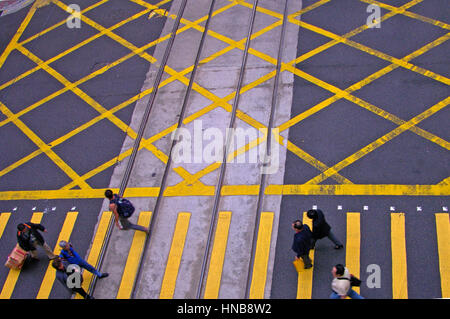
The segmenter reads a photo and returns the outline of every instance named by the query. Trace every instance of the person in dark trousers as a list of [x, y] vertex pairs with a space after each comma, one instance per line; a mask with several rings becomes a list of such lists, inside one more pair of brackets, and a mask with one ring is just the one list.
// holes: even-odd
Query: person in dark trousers
[[[54, 269], [55, 267], [56, 273], [56, 278], [69, 292], [74, 293], [78, 293], [85, 299], [95, 299], [87, 293], [81, 286], [77, 287], [69, 288], [68, 282], [67, 282], [69, 277], [72, 273], [67, 272], [67, 268], [69, 264], [66, 260], [63, 260], [59, 258], [53, 260], [52, 265]], [[81, 284], [81, 279], [80, 282]]]
[[109, 208], [113, 213], [115, 217], [115, 223], [118, 228], [122, 230], [127, 230], [132, 229], [145, 232], [148, 234], [149, 230], [148, 228], [138, 225], [132, 223], [126, 218], [121, 215], [120, 209], [117, 203], [117, 202], [120, 197], [116, 194], [113, 193], [112, 190], [109, 189], [105, 191], [105, 197], [110, 200]]
[[104, 278], [108, 276], [110, 274], [106, 273], [101, 273], [86, 261], [82, 258], [80, 256], [73, 248], [72, 244], [63, 240], [61, 241], [60, 241], [59, 245], [62, 249], [60, 255], [60, 257], [68, 261], [69, 264], [75, 264], [81, 267], [94, 274], [99, 278]]
[[307, 215], [308, 218], [312, 219], [313, 224], [312, 235], [312, 244], [311, 242], [312, 249], [314, 249], [316, 241], [325, 237], [327, 237], [335, 244], [334, 248], [339, 249], [343, 248], [343, 244], [339, 241], [331, 231], [331, 227], [326, 221], [323, 212], [320, 210], [310, 209], [312, 210], [308, 210]]
[[292, 246], [292, 250], [296, 253], [296, 260], [300, 258], [303, 260], [305, 270], [312, 267], [312, 262], [309, 256], [309, 252], [311, 248], [312, 233], [308, 225], [304, 225], [299, 219], [293, 222], [292, 226], [295, 232], [294, 238]]
[[24, 251], [30, 252], [32, 259], [38, 260], [37, 249], [38, 246], [42, 247], [45, 251], [47, 255], [50, 260], [57, 258], [57, 255], [55, 255], [40, 233], [39, 231], [46, 232], [46, 228], [42, 225], [29, 222], [25, 223], [21, 223], [17, 225], [17, 238], [18, 244]]

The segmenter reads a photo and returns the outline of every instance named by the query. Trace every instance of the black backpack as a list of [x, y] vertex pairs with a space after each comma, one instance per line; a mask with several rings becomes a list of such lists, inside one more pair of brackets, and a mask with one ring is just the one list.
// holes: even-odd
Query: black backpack
[[116, 204], [119, 215], [124, 218], [129, 218], [134, 213], [135, 209], [133, 205], [128, 199], [115, 195], [115, 197], [111, 202]]

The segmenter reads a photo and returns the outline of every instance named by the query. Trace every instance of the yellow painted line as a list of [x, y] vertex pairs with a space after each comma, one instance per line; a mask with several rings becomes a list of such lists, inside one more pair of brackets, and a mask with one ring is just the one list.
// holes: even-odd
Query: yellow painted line
[[[360, 279], [360, 240], [361, 236], [360, 229], [360, 213], [356, 212], [348, 212], [347, 215], [346, 238], [346, 260], [345, 264], [352, 274]], [[353, 287], [354, 290], [359, 293], [360, 291], [360, 287]]]
[[450, 228], [449, 213], [437, 213], [435, 215], [436, 223], [437, 239], [439, 259], [439, 265], [441, 282], [441, 286], [442, 298], [450, 298]]
[[[146, 237], [146, 233], [141, 231], [135, 231], [131, 246], [128, 255], [125, 267], [123, 272], [121, 281], [116, 298], [119, 299], [130, 299], [134, 285], [137, 272], [141, 259], [145, 243]], [[139, 214], [138, 224], [145, 227], [149, 227], [152, 215], [152, 212], [144, 211]]]
[[[4, 284], [1, 292], [0, 293], [0, 299], [10, 299], [11, 297], [20, 274], [20, 270], [10, 269], [7, 277]], [[37, 224], [41, 222], [43, 216], [43, 212], [36, 212], [38, 213], [33, 213], [31, 220], [32, 223], [37, 223]]]
[[[298, 273], [297, 299], [311, 299], [312, 293], [313, 274], [314, 266], [314, 250], [310, 250], [309, 255], [313, 263], [313, 267], [308, 269], [304, 269]], [[312, 220], [307, 217], [306, 212], [303, 212], [303, 223], [309, 226], [312, 231]]]
[[37, 9], [35, 4], [33, 4], [17, 31], [11, 40], [6, 48], [2, 53], [0, 56], [0, 70], [9, 55], [15, 47], [19, 39], [28, 25]]
[[405, 217], [404, 213], [391, 213], [391, 238], [392, 260], [392, 287], [393, 299], [408, 299], [407, 276], [407, 259], [406, 254], [405, 231]]
[[181, 260], [184, 247], [190, 219], [191, 214], [186, 212], [182, 212], [178, 214], [178, 216], [174, 233], [166, 267], [161, 287], [160, 295], [160, 299], [172, 299], [175, 290], [176, 282], [178, 275], [179, 267]]
[[[59, 157], [48, 145], [44, 142], [31, 130], [19, 119], [14, 119], [13, 123], [35, 144], [68, 176], [72, 179], [76, 179], [79, 178], [78, 174]], [[11, 117], [13, 114], [4, 104], [0, 102], [0, 109], [7, 117]], [[86, 182], [80, 181], [78, 185], [82, 188], [91, 188]]]
[[[11, 85], [28, 76], [41, 69], [43, 66], [48, 65], [58, 60], [82, 47], [99, 38], [105, 34], [106, 30], [112, 31], [124, 25], [125, 24], [137, 19], [148, 12], [149, 10], [147, 9], [136, 14], [125, 20], [121, 21], [107, 29], [96, 34], [90, 37], [68, 49], [62, 52], [46, 61], [42, 64], [40, 64], [33, 68], [25, 72], [13, 79], [5, 83], [0, 86], [0, 91]], [[16, 46], [23, 46], [23, 44], [19, 44]]]
[[0, 240], [2, 236], [5, 228], [8, 222], [11, 215], [11, 213], [7, 212], [0, 214]]
[[[86, 261], [95, 267], [98, 263], [101, 251], [104, 245], [108, 228], [112, 217], [112, 212], [107, 211], [102, 213], [92, 244], [88, 257]], [[86, 292], [87, 292], [91, 283], [93, 278], [93, 274], [87, 271], [83, 271], [83, 281], [82, 286]], [[76, 294], [75, 299], [82, 299], [81, 295]]]
[[264, 294], [265, 290], [269, 257], [273, 223], [274, 216], [274, 212], [262, 212], [261, 215], [256, 248], [255, 252], [255, 256], [250, 290], [249, 297], [251, 299], [264, 299]]
[[449, 30], [450, 30], [450, 25], [447, 24], [438, 20], [437, 20], [422, 16], [422, 15], [410, 12], [378, 1], [370, 0], [360, 0], [360, 1], [371, 4], [374, 4], [385, 9], [398, 13], [423, 22], [429, 23], [436, 26]]
[[[54, 255], [59, 255], [61, 248], [58, 243], [62, 240], [69, 241], [74, 226], [79, 212], [68, 212], [53, 251]], [[37, 299], [48, 299], [53, 286], [54, 281], [56, 277], [56, 271], [51, 264], [51, 262], [49, 262], [48, 266], [36, 298]]]
[[398, 136], [412, 127], [448, 106], [450, 102], [450, 97], [448, 97], [441, 101], [415, 117], [396, 128], [348, 157], [314, 178], [308, 181], [307, 184], [318, 184], [341, 170], [346, 167], [352, 164], [356, 161]]
[[219, 212], [216, 230], [210, 261], [207, 279], [205, 288], [204, 297], [206, 299], [217, 299], [219, 295], [219, 291], [226, 249], [232, 213], [228, 211], [226, 212]]
[[[446, 184], [438, 185], [411, 185], [389, 184], [358, 184], [328, 185], [298, 184], [288, 184], [284, 185], [274, 184], [266, 186], [265, 195], [328, 195], [332, 196], [345, 195], [353, 196], [357, 195], [374, 196], [386, 195], [393, 196], [450, 196], [450, 185]], [[0, 192], [0, 201], [21, 200], [65, 199], [81, 199], [96, 198], [103, 199], [106, 188], [101, 189], [81, 190], [77, 189], [67, 190], [41, 190], [19, 191], [6, 191]], [[258, 195], [259, 185], [224, 185], [221, 191], [221, 196], [252, 195]], [[159, 193], [159, 187], [143, 187], [137, 188], [131, 187], [126, 189], [125, 194], [126, 197], [157, 197]], [[164, 193], [164, 196], [191, 196], [194, 194], [187, 192], [192, 188], [184, 187], [185, 193]], [[214, 186], [207, 186], [207, 192], [198, 194], [198, 196], [214, 196]]]

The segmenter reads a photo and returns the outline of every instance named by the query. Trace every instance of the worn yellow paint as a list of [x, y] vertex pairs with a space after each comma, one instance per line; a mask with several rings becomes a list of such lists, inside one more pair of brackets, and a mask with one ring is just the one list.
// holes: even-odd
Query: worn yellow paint
[[439, 260], [439, 265], [441, 284], [441, 288], [442, 298], [450, 298], [450, 222], [448, 213], [435, 213], [436, 226], [437, 240]]
[[229, 211], [225, 212], [219, 212], [217, 223], [216, 231], [210, 259], [209, 268], [205, 287], [204, 298], [207, 299], [217, 299], [219, 296], [219, 292], [223, 266], [227, 244], [230, 225], [232, 213]]
[[184, 248], [189, 225], [190, 218], [191, 214], [186, 212], [180, 212], [178, 216], [173, 236], [170, 250], [162, 283], [160, 293], [160, 299], [172, 299], [175, 291], [175, 288], [182, 256]]
[[272, 232], [274, 216], [274, 212], [261, 212], [260, 221], [256, 246], [254, 262], [249, 297], [251, 299], [263, 299], [265, 291], [269, 257], [270, 251]]
[[391, 240], [392, 262], [392, 295], [393, 299], [408, 299], [407, 274], [407, 259], [406, 254], [405, 231], [405, 217], [404, 213], [391, 213]]
[[[58, 238], [53, 251], [54, 255], [59, 255], [61, 248], [58, 243], [62, 240], [69, 241], [70, 237], [78, 215], [78, 212], [68, 212], [67, 214]], [[38, 292], [36, 299], [48, 299], [53, 286], [56, 274], [56, 270], [53, 267], [50, 262], [47, 267], [47, 269]]]
[[[135, 231], [130, 249], [128, 255], [125, 267], [123, 271], [121, 280], [119, 288], [117, 294], [116, 299], [130, 299], [133, 289], [137, 273], [144, 247], [147, 234], [141, 231]], [[139, 214], [138, 223], [136, 224], [146, 227], [148, 227], [150, 223], [152, 215], [152, 212], [144, 212], [144, 211]]]

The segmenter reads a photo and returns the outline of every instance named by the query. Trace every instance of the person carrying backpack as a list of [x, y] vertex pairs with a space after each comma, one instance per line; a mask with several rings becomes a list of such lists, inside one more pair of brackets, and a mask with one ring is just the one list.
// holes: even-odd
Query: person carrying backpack
[[115, 217], [115, 223], [118, 228], [122, 230], [127, 230], [132, 229], [149, 233], [149, 229], [143, 226], [138, 225], [131, 223], [128, 219], [134, 212], [135, 208], [130, 201], [114, 193], [109, 189], [105, 191], [105, 197], [109, 199], [110, 203], [109, 204], [109, 208], [113, 213]]

